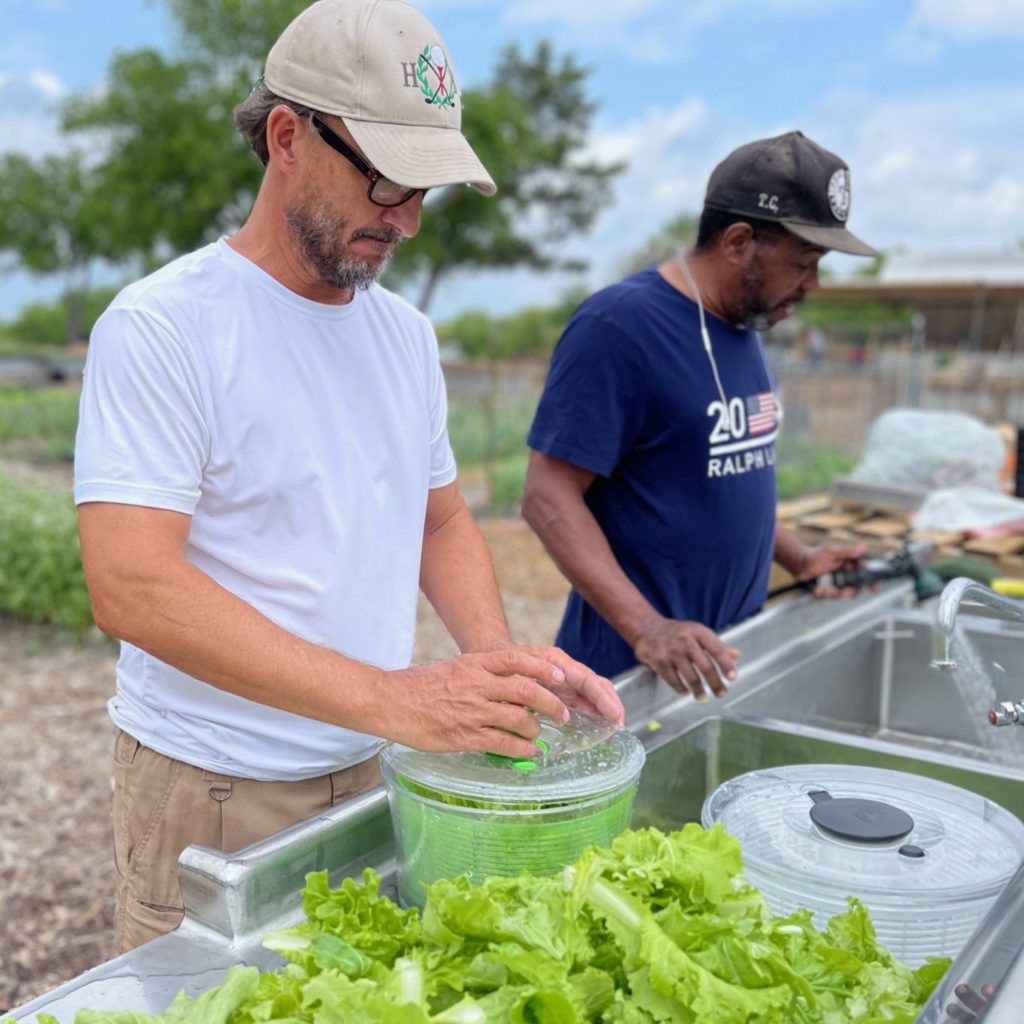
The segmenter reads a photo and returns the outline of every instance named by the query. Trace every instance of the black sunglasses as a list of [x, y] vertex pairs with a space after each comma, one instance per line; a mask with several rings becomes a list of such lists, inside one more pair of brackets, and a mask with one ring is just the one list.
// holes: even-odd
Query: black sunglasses
[[317, 115], [312, 113], [311, 122], [324, 142], [354, 165], [370, 183], [367, 194], [368, 199], [376, 205], [384, 207], [396, 207], [402, 205], [419, 193], [425, 193], [427, 189], [411, 188], [395, 183], [375, 169]]

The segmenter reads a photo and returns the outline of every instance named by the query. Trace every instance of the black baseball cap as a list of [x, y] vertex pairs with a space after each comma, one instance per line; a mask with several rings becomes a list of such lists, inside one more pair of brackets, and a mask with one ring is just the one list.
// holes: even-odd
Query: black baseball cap
[[848, 166], [837, 156], [816, 144], [797, 130], [779, 136], [748, 143], [736, 149], [717, 165], [709, 179], [704, 205], [712, 209], [779, 223], [796, 236], [822, 248], [863, 256], [877, 256], [878, 252], [852, 234], [845, 226], [850, 209], [850, 174]]

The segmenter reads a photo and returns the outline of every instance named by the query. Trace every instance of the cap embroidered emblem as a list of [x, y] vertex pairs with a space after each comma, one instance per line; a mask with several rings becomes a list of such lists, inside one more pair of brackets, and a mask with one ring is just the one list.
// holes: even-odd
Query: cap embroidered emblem
[[832, 214], [839, 220], [845, 222], [848, 216], [850, 204], [850, 182], [849, 171], [845, 168], [840, 168], [831, 175], [827, 188], [827, 197]]
[[427, 44], [418, 57], [415, 73], [426, 103], [441, 107], [454, 107], [457, 89], [453, 75], [450, 75], [446, 56], [441, 46]]

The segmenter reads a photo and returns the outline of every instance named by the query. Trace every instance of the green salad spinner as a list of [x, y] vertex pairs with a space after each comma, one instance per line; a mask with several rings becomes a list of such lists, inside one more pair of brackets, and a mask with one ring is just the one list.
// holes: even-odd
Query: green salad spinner
[[603, 718], [573, 711], [564, 727], [542, 720], [536, 760], [520, 760], [479, 753], [428, 753], [391, 743], [381, 752], [381, 768], [385, 780], [395, 836], [399, 900], [405, 905], [423, 906], [426, 884], [465, 873], [475, 883], [489, 876], [551, 875], [575, 860], [588, 845], [605, 846], [629, 825], [633, 798], [644, 761], [644, 750], [632, 733]]

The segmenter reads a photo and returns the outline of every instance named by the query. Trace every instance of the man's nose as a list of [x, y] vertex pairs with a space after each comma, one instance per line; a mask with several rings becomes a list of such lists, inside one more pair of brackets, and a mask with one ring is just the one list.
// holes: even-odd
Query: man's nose
[[405, 238], [410, 238], [416, 235], [420, 229], [420, 219], [424, 194], [423, 192], [418, 192], [406, 202], [398, 206], [382, 208], [382, 219], [385, 224], [397, 231]]

